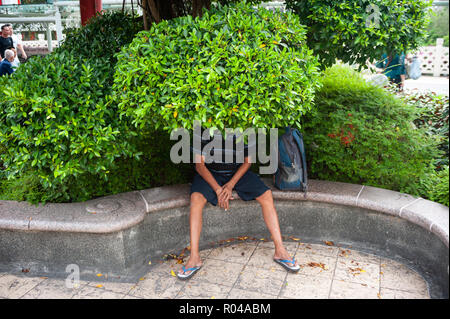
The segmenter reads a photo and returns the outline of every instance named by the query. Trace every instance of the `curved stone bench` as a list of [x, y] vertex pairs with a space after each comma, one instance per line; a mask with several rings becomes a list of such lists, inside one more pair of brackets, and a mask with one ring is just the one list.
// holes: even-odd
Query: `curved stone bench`
[[[108, 279], [122, 281], [135, 280], [150, 270], [149, 262], [171, 252], [179, 252], [189, 244], [189, 185], [185, 184], [130, 192], [100, 198], [81, 203], [51, 204], [33, 206], [23, 202], [0, 201], [0, 271], [19, 272], [25, 269], [31, 274], [67, 277], [66, 266], [74, 263], [79, 267], [82, 279], [92, 280], [97, 273], [108, 274]], [[339, 245], [398, 260], [421, 274], [429, 284], [429, 291], [432, 298], [448, 298], [449, 208], [434, 202], [385, 189], [345, 183], [310, 180], [308, 193], [275, 190], [270, 180], [265, 179], [265, 184], [271, 186], [283, 235], [301, 238], [302, 242], [313, 242], [332, 241]], [[207, 203], [204, 212], [201, 248], [206, 248], [213, 242], [239, 236], [270, 238], [262, 217], [260, 206], [256, 201], [247, 202], [237, 199], [232, 201], [228, 212]]]

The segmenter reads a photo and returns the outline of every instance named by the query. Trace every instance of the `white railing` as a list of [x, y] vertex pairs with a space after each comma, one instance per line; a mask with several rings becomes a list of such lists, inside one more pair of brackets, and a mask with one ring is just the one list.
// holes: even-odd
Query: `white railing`
[[419, 50], [417, 54], [422, 63], [422, 74], [427, 74], [432, 75], [436, 77], [449, 75], [449, 47], [443, 47], [443, 39], [437, 39], [437, 43], [436, 46], [430, 46], [424, 47]]
[[0, 24], [7, 23], [13, 23], [11, 24], [20, 23], [43, 23], [46, 25], [47, 41], [48, 49], [51, 53], [53, 49], [52, 36], [50, 25], [52, 23], [56, 25], [56, 29], [58, 45], [63, 38], [62, 31], [61, 16], [59, 10], [57, 10], [52, 14], [47, 16], [33, 17], [0, 17]]

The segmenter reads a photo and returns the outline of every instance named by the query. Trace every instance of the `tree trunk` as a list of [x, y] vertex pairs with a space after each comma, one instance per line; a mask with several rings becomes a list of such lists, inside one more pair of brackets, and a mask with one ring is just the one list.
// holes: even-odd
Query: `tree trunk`
[[159, 11], [156, 5], [155, 0], [148, 0], [148, 7], [152, 17], [152, 20], [156, 22], [157, 23], [159, 23], [161, 20]]
[[142, 0], [143, 17], [144, 29], [145, 30], [149, 30], [148, 24], [147, 9], [147, 0]]
[[203, 8], [207, 8], [209, 10], [211, 6], [211, 0], [193, 0], [192, 9], [193, 7], [192, 14], [192, 15], [194, 18], [198, 16], [202, 17], [202, 12]]
[[141, 0], [144, 13], [144, 27], [147, 31], [152, 21], [158, 23], [162, 20], [169, 20], [180, 16], [184, 16], [190, 14], [189, 8], [193, 8], [191, 13], [193, 17], [201, 16], [203, 8], [211, 9], [211, 0], [193, 0], [189, 1], [185, 0]]

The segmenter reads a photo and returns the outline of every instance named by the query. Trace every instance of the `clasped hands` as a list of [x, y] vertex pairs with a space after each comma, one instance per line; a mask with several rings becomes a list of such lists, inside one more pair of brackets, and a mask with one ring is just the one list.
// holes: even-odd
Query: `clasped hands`
[[235, 184], [230, 181], [215, 190], [215, 191], [217, 195], [219, 207], [224, 208], [226, 212], [229, 208], [229, 200], [234, 200], [234, 199], [232, 195], [232, 191], [235, 185]]

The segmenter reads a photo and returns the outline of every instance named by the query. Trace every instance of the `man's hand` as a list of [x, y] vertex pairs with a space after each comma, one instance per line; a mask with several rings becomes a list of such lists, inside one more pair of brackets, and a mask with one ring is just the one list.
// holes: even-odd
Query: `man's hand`
[[230, 181], [229, 182], [223, 185], [221, 189], [222, 190], [218, 196], [218, 198], [219, 206], [227, 210], [229, 209], [229, 202], [230, 198], [231, 200], [235, 199], [232, 197], [232, 191], [235, 185], [235, 184]]

